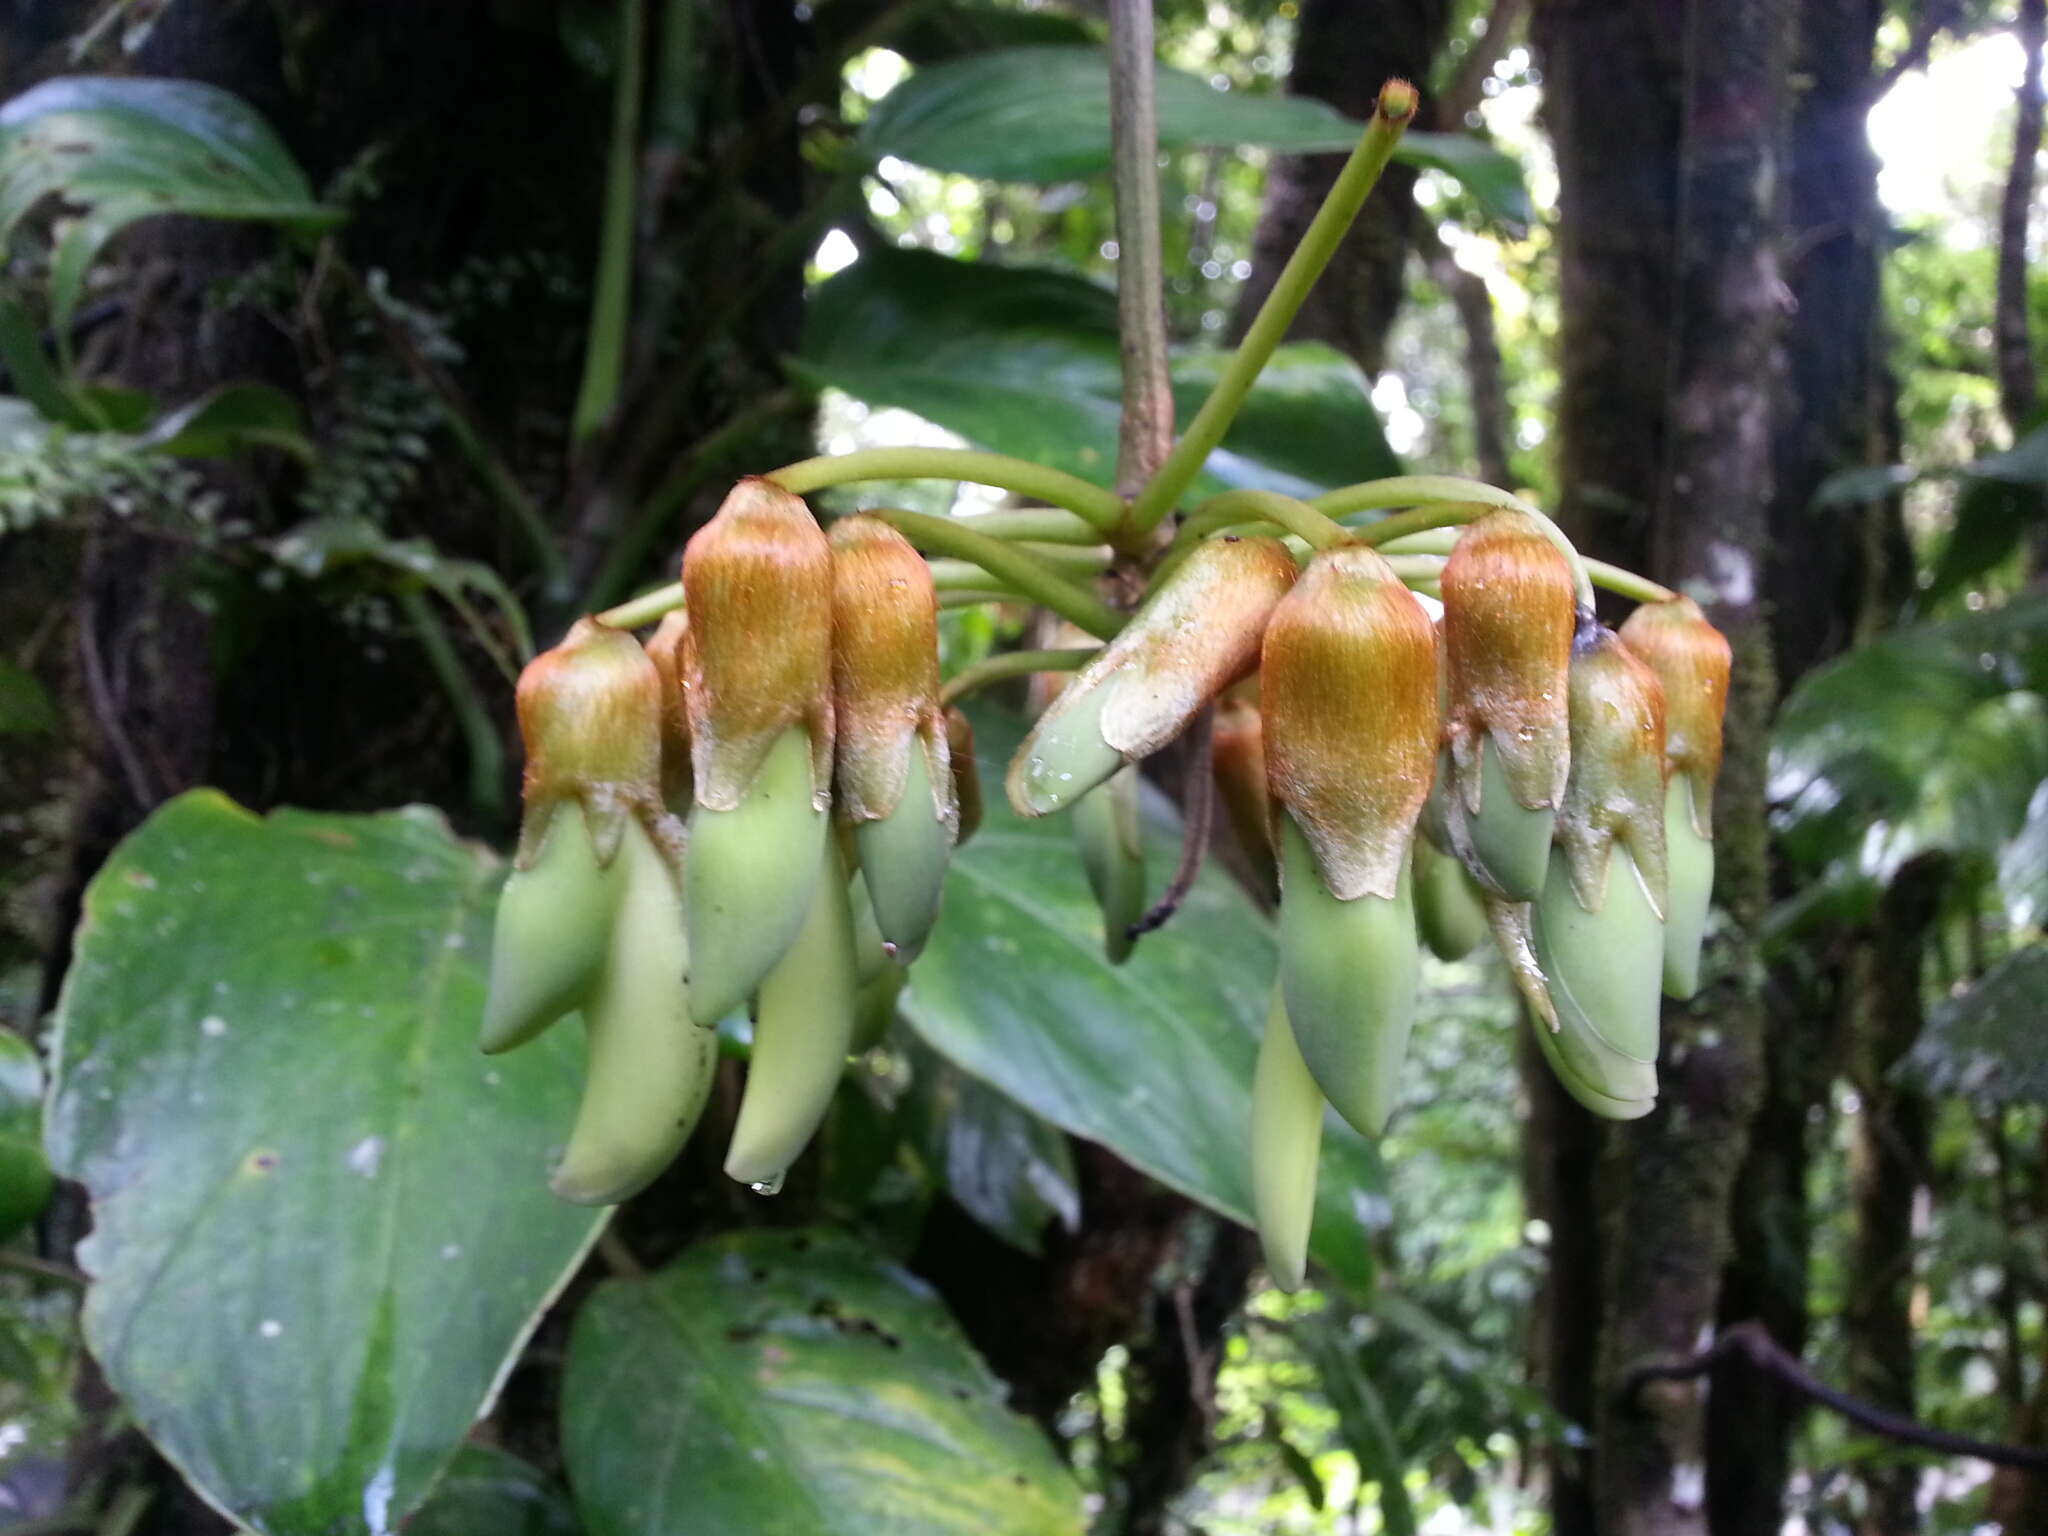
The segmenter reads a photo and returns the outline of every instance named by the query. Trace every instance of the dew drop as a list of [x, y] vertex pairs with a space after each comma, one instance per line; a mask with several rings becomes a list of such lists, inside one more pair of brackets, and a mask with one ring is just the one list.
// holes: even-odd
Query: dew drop
[[749, 1185], [753, 1192], [764, 1197], [771, 1197], [779, 1194], [784, 1186], [785, 1172], [779, 1172], [768, 1179], [753, 1182]]

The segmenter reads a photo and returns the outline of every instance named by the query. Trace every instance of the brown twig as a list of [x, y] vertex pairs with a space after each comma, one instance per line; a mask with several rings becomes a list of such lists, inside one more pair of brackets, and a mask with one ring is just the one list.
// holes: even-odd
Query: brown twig
[[1929, 1426], [1828, 1386], [1813, 1375], [1800, 1360], [1777, 1343], [1759, 1322], [1745, 1322], [1723, 1329], [1708, 1349], [1686, 1359], [1641, 1365], [1623, 1377], [1616, 1394], [1626, 1401], [1652, 1381], [1684, 1381], [1707, 1375], [1726, 1360], [1739, 1359], [1864, 1428], [1898, 1443], [2031, 1471], [2048, 1471], [2048, 1450], [1982, 1440]]
[[1119, 328], [1123, 387], [1117, 479], [1118, 493], [1130, 496], [1150, 479], [1172, 450], [1175, 426], [1165, 323], [1161, 199], [1159, 183], [1152, 0], [1110, 0], [1111, 119], [1115, 216], [1118, 247]]
[[1526, 0], [1494, 0], [1483, 34], [1472, 42], [1455, 71], [1434, 98], [1434, 121], [1441, 131], [1459, 132], [1464, 129], [1466, 116], [1477, 108], [1482, 99], [1484, 82], [1522, 18]]
[[1962, 0], [1930, 0], [1917, 20], [1906, 47], [1887, 69], [1872, 82], [1871, 100], [1875, 101], [1884, 95], [1906, 75], [1923, 66], [1927, 61], [1933, 43], [1940, 34], [1951, 27], [1961, 18]]
[[2035, 165], [2043, 136], [2042, 49], [2048, 45], [2048, 0], [2020, 0], [2016, 31], [2027, 62], [2018, 91], [2013, 150], [2001, 198], [1994, 325], [1996, 360], [2002, 410], [2015, 437], [2024, 431], [2038, 401], [2038, 384], [2030, 331], [2027, 242], [2035, 187]]

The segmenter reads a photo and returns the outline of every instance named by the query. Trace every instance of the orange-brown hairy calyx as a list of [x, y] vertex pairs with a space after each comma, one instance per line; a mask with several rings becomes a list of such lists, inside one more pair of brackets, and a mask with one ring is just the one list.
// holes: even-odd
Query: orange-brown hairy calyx
[[1261, 673], [1261, 709], [1269, 785], [1278, 813], [1294, 815], [1329, 891], [1345, 901], [1369, 894], [1392, 898], [1432, 779], [1439, 729], [1434, 638], [1430, 620], [1379, 554], [1349, 545], [1318, 554], [1276, 609], [1266, 632]]
[[685, 683], [697, 803], [715, 811], [735, 809], [775, 741], [792, 726], [806, 729], [811, 743], [814, 801], [821, 807], [829, 801], [833, 718], [831, 692], [832, 564], [828, 541], [801, 499], [762, 478], [739, 481], [714, 518], [690, 540], [683, 559], [683, 582], [690, 615], [689, 665]]
[[516, 692], [516, 707], [526, 758], [522, 789], [526, 808], [518, 855], [520, 867], [530, 867], [556, 811], [566, 799], [583, 805], [599, 859], [607, 864], [616, 851], [626, 814], [660, 817], [660, 681], [655, 666], [632, 635], [584, 617], [556, 647], [534, 658], [521, 673]]
[[1502, 509], [1471, 524], [1456, 544], [1441, 577], [1449, 696], [1447, 733], [1461, 798], [1471, 813], [1481, 809], [1481, 748], [1490, 737], [1514, 797], [1528, 810], [1555, 808], [1563, 795], [1571, 761], [1565, 682], [1576, 615], [1576, 599], [1569, 561], [1527, 514]]
[[833, 670], [839, 806], [850, 821], [859, 822], [887, 817], [902, 800], [912, 750], [926, 751], [937, 816], [950, 821], [955, 815], [945, 728], [939, 701], [937, 599], [928, 565], [904, 537], [882, 519], [860, 515], [837, 522], [830, 534], [833, 577]]
[[1656, 673], [1663, 687], [1667, 717], [1666, 754], [1671, 771], [1687, 774], [1692, 786], [1691, 805], [1695, 830], [1703, 837], [1711, 836], [1711, 803], [1722, 754], [1723, 722], [1732, 668], [1732, 652], [1726, 637], [1708, 621], [1694, 600], [1680, 595], [1669, 601], [1641, 604], [1619, 629], [1621, 640]]

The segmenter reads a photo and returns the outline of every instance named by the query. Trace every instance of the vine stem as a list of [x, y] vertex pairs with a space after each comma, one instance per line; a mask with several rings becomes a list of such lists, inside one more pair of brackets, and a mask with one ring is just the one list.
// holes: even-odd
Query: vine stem
[[[1449, 502], [1418, 506], [1353, 531], [1358, 540], [1376, 548], [1432, 530], [1473, 522], [1502, 508], [1498, 502], [1472, 503]], [[1524, 503], [1515, 509], [1529, 514], [1538, 527], [1566, 558], [1572, 572], [1578, 607], [1591, 611], [1594, 601], [1594, 585], [1588, 564], [1556, 523], [1540, 511]]]
[[1108, 7], [1113, 195], [1116, 235], [1122, 392], [1116, 489], [1124, 495], [1136, 494], [1157, 472], [1172, 451], [1175, 422], [1165, 322], [1165, 292], [1156, 113], [1155, 47], [1152, 0], [1111, 0]]
[[1444, 503], [1481, 503], [1541, 516], [1540, 509], [1517, 495], [1481, 481], [1455, 476], [1417, 475], [1389, 477], [1339, 487], [1312, 497], [1309, 503], [1326, 515], [1335, 518], [1363, 511]]
[[441, 621], [419, 588], [405, 585], [397, 590], [396, 599], [415, 631], [415, 636], [446, 695], [467, 749], [470, 772], [470, 797], [475, 808], [494, 812], [501, 803], [503, 752], [495, 726], [483, 707]]
[[598, 260], [586, 345], [585, 366], [572, 419], [572, 441], [583, 444], [609, 423], [617, 404], [623, 372], [635, 225], [640, 113], [644, 70], [645, 0], [624, 0], [619, 9], [618, 57]]
[[1106, 534], [1117, 527], [1124, 514], [1124, 502], [1112, 492], [1064, 472], [1000, 454], [958, 449], [906, 447], [870, 449], [802, 460], [770, 472], [765, 478], [800, 496], [837, 485], [876, 480], [931, 479], [974, 482], [1032, 497], [1070, 511]]
[[1142, 535], [1157, 526], [1180, 500], [1224, 435], [1261, 370], [1269, 360], [1384, 169], [1418, 105], [1418, 93], [1409, 82], [1390, 79], [1382, 89], [1373, 118], [1240, 343], [1188, 429], [1159, 470], [1131, 502], [1129, 528]]
[[[1594, 586], [1637, 602], [1674, 601], [1678, 594], [1671, 589], [1628, 569], [1595, 559], [1582, 556], [1582, 562]], [[1378, 546], [1389, 559], [1402, 556], [1449, 556], [1458, 537], [1454, 529], [1445, 528], [1410, 534], [1386, 541]]]
[[1269, 490], [1241, 489], [1212, 496], [1192, 511], [1176, 536], [1176, 544], [1191, 544], [1208, 535], [1228, 527], [1264, 522], [1298, 536], [1317, 551], [1357, 541], [1354, 532], [1338, 523], [1310, 503]]
[[686, 600], [682, 583], [678, 581], [652, 590], [596, 615], [597, 622], [608, 627], [624, 630], [638, 629], [657, 622], [667, 614], [683, 608]]
[[951, 518], [891, 509], [868, 509], [865, 514], [887, 521], [921, 550], [969, 561], [1028, 599], [1055, 612], [1098, 638], [1111, 638], [1123, 625], [1123, 616], [1086, 589], [1070, 581], [1011, 544], [966, 527]]
[[950, 705], [980, 689], [1012, 678], [1044, 672], [1078, 671], [1099, 654], [1099, 648], [1067, 648], [1040, 650], [1023, 650], [1000, 653], [968, 666], [944, 684], [940, 697], [941, 704]]

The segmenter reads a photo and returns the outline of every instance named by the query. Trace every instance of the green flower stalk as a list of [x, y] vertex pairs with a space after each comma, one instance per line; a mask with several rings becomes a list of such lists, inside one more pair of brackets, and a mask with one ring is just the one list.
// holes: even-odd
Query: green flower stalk
[[1073, 812], [1074, 837], [1086, 878], [1103, 916], [1105, 953], [1112, 965], [1122, 964], [1131, 954], [1135, 942], [1131, 929], [1146, 913], [1145, 864], [1139, 803], [1140, 780], [1136, 768], [1125, 768], [1080, 799]]
[[1430, 620], [1381, 556], [1359, 545], [1318, 553], [1273, 615], [1264, 642], [1261, 691], [1264, 740], [1280, 868], [1279, 962], [1288, 1018], [1307, 1067], [1339, 1113], [1366, 1135], [1379, 1135], [1393, 1106], [1413, 1013], [1419, 966], [1408, 854], [1432, 780], [1439, 732], [1435, 646]]
[[828, 828], [833, 750], [831, 550], [803, 501], [768, 480], [743, 479], [685, 549], [682, 576], [690, 619], [686, 689], [694, 782], [687, 887], [693, 1015], [711, 1024], [744, 1003], [794, 940], [809, 908]]
[[1721, 759], [1723, 722], [1733, 658], [1728, 641], [1705, 617], [1693, 599], [1680, 596], [1667, 601], [1644, 603], [1633, 612], [1618, 632], [1623, 642], [1656, 673], [1664, 689], [1667, 725], [1665, 756], [1669, 776], [1665, 823], [1670, 875], [1665, 941], [1664, 986], [1667, 995], [1680, 1000], [1695, 996], [1700, 982], [1700, 957], [1713, 886], [1712, 799]]
[[1150, 596], [1109, 644], [1073, 678], [1041, 715], [1012, 762], [1005, 785], [1012, 804], [1022, 816], [1040, 816], [1065, 809], [1121, 769], [1167, 746], [1217, 695], [1256, 666], [1267, 619], [1295, 581], [1296, 566], [1282, 543], [1269, 538], [1219, 538], [1199, 545]]
[[936, 596], [929, 568], [908, 540], [882, 520], [858, 515], [835, 524], [830, 536], [833, 561], [833, 672], [837, 755], [835, 773], [839, 812], [853, 828], [863, 876], [884, 941], [907, 962], [918, 952], [936, 919], [944, 875], [958, 831], [958, 809], [940, 693]]
[[1504, 509], [1473, 522], [1458, 540], [1441, 574], [1448, 687], [1446, 735], [1457, 792], [1446, 800], [1450, 835], [1477, 877], [1510, 900], [1533, 900], [1544, 884], [1552, 834], [1569, 772], [1571, 747], [1565, 692], [1577, 602], [1571, 565], [1533, 517]]

